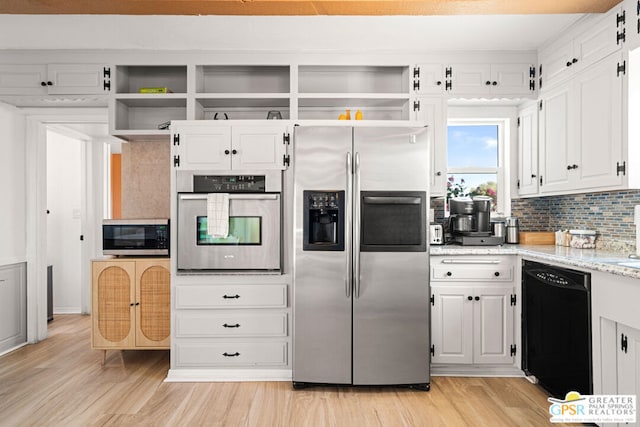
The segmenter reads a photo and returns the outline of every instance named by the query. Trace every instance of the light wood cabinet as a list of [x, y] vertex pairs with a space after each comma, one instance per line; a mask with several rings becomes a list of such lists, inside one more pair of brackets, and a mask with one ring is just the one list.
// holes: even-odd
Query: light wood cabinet
[[226, 124], [207, 124], [196, 121], [174, 122], [173, 129], [173, 160], [174, 167], [185, 170], [283, 170], [288, 166], [287, 147], [289, 140], [288, 126], [280, 124], [267, 125], [263, 124], [249, 125], [234, 124], [230, 126]]
[[3, 266], [0, 267], [0, 354], [26, 342], [26, 265], [22, 263]]
[[170, 272], [168, 259], [134, 259], [129, 260], [92, 261], [92, 349], [168, 349], [170, 345]]
[[432, 363], [436, 365], [514, 365], [516, 349], [514, 330], [516, 293], [514, 283], [514, 267], [511, 259], [500, 257], [458, 257], [432, 257], [431, 287], [432, 291], [431, 325], [432, 331]]

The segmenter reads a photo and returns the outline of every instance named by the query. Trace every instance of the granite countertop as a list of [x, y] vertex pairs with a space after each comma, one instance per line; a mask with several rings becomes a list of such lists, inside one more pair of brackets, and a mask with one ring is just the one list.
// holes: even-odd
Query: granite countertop
[[[502, 246], [464, 246], [454, 245], [430, 246], [430, 256], [443, 255], [519, 255], [531, 260], [557, 262], [568, 266], [589, 269], [640, 279], [640, 260], [629, 259], [627, 253], [614, 252], [597, 249], [580, 249], [551, 245], [520, 245], [506, 244]], [[624, 266], [619, 263], [634, 262], [637, 267]]]

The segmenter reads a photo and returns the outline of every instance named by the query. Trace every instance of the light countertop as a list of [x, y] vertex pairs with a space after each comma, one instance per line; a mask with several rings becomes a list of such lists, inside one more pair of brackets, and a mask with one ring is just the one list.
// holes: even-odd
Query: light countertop
[[[430, 256], [445, 255], [519, 255], [527, 259], [560, 263], [572, 267], [582, 268], [610, 273], [640, 279], [640, 260], [633, 260], [628, 258], [628, 254], [617, 252], [613, 252], [596, 249], [578, 249], [569, 247], [550, 245], [520, 245], [506, 244], [502, 246], [486, 246], [434, 245], [430, 246]], [[636, 262], [637, 268], [621, 265], [625, 262]]]

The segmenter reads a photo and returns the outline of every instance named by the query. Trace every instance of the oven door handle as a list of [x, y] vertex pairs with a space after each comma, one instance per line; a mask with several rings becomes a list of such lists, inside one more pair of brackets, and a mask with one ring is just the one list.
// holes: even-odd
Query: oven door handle
[[[229, 200], [276, 200], [279, 198], [279, 194], [249, 194], [237, 193], [229, 194]], [[207, 194], [180, 194], [179, 197], [180, 200], [207, 200]]]

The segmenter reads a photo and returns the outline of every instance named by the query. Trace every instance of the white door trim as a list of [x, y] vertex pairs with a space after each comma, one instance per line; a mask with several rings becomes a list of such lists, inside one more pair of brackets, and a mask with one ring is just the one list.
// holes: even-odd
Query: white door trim
[[[27, 229], [27, 342], [34, 343], [47, 338], [47, 269], [46, 188], [46, 130], [48, 126], [76, 123], [107, 123], [108, 115], [106, 108], [44, 108], [22, 109], [26, 119], [26, 171]], [[89, 313], [90, 289], [90, 260], [99, 255], [99, 225], [103, 212], [103, 178], [104, 174], [103, 153], [103, 143], [86, 144], [83, 172], [86, 184], [83, 188], [82, 229], [85, 237], [81, 257], [83, 265], [81, 279], [83, 284], [81, 297], [82, 311]]]

